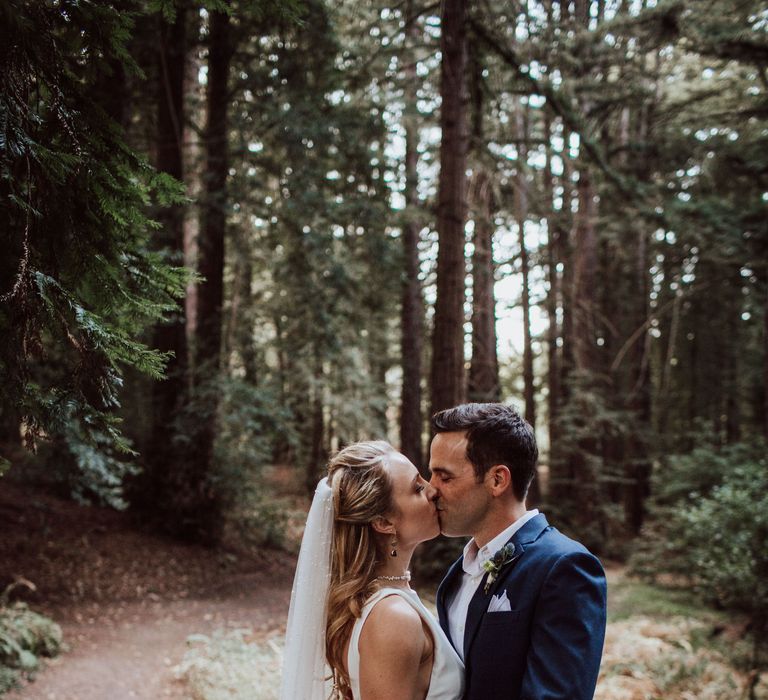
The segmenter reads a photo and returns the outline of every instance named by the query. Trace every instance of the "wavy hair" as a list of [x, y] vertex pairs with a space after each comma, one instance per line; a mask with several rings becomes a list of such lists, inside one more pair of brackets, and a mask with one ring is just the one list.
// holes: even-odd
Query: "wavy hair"
[[374, 575], [378, 557], [377, 542], [372, 522], [393, 512], [394, 506], [391, 481], [386, 468], [389, 455], [396, 452], [386, 441], [366, 441], [352, 444], [341, 450], [329, 463], [328, 480], [333, 491], [334, 523], [331, 559], [331, 580], [328, 592], [326, 622], [326, 658], [331, 669], [334, 686], [334, 698], [351, 697], [349, 676], [344, 659], [344, 649], [349, 638], [355, 621], [360, 615], [365, 602], [374, 590]]

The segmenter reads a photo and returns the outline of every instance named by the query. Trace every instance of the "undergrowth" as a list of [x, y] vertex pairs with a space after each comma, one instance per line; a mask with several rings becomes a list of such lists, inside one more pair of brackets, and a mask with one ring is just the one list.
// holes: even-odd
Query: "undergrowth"
[[211, 636], [193, 634], [187, 641], [189, 648], [182, 661], [175, 669], [176, 676], [187, 683], [191, 700], [274, 700], [277, 696], [280, 683], [280, 670], [282, 662], [282, 638], [272, 638], [258, 642], [251, 639], [251, 630], [239, 629], [228, 632], [218, 632]]
[[33, 679], [39, 667], [41, 659], [54, 657], [61, 652], [63, 641], [62, 631], [58, 624], [46, 617], [29, 609], [24, 602], [7, 603], [3, 601], [0, 605], [0, 696], [18, 685], [21, 679]]

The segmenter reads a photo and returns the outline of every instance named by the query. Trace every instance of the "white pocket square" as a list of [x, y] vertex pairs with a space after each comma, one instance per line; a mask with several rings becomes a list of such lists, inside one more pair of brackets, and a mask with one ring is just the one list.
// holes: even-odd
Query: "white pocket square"
[[511, 607], [510, 602], [507, 597], [506, 591], [502, 591], [502, 593], [498, 595], [494, 595], [491, 600], [487, 609], [488, 613], [511, 611]]

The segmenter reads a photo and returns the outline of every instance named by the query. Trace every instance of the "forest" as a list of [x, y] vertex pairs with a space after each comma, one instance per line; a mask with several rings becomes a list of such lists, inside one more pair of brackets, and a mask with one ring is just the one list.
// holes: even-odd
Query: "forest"
[[[0, 533], [0, 690], [32, 698], [39, 657], [53, 655], [77, 627], [72, 605], [93, 601], [167, 600], [172, 587], [95, 585], [94, 566], [119, 567], [121, 541], [148, 579], [153, 568], [198, 580], [202, 588], [262, 570], [257, 586], [283, 581], [262, 631], [232, 639], [211, 630], [200, 658], [173, 659], [189, 687], [178, 698], [273, 698], [269, 676], [249, 677], [245, 667], [267, 669], [285, 615], [298, 539], [313, 488], [337, 449], [361, 439], [387, 439], [427, 475], [431, 414], [468, 400], [513, 403], [536, 431], [541, 463], [528, 501], [616, 570], [615, 643], [632, 650], [635, 615], [659, 628], [673, 618], [685, 621], [656, 635], [680, 656], [650, 659], [642, 672], [606, 654], [597, 698], [768, 698], [768, 10], [758, 0], [398, 0], [0, 0]], [[440, 538], [414, 564], [425, 589], [432, 589], [464, 543]], [[213, 663], [242, 663], [227, 680], [211, 681]], [[158, 566], [159, 544], [174, 563]]]

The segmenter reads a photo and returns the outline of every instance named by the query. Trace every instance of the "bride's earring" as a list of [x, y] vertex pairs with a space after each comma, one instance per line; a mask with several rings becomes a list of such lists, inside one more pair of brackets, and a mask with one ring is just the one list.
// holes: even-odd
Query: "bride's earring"
[[396, 535], [394, 535], [393, 538], [390, 543], [391, 548], [390, 555], [392, 557], [397, 557], [397, 542]]

